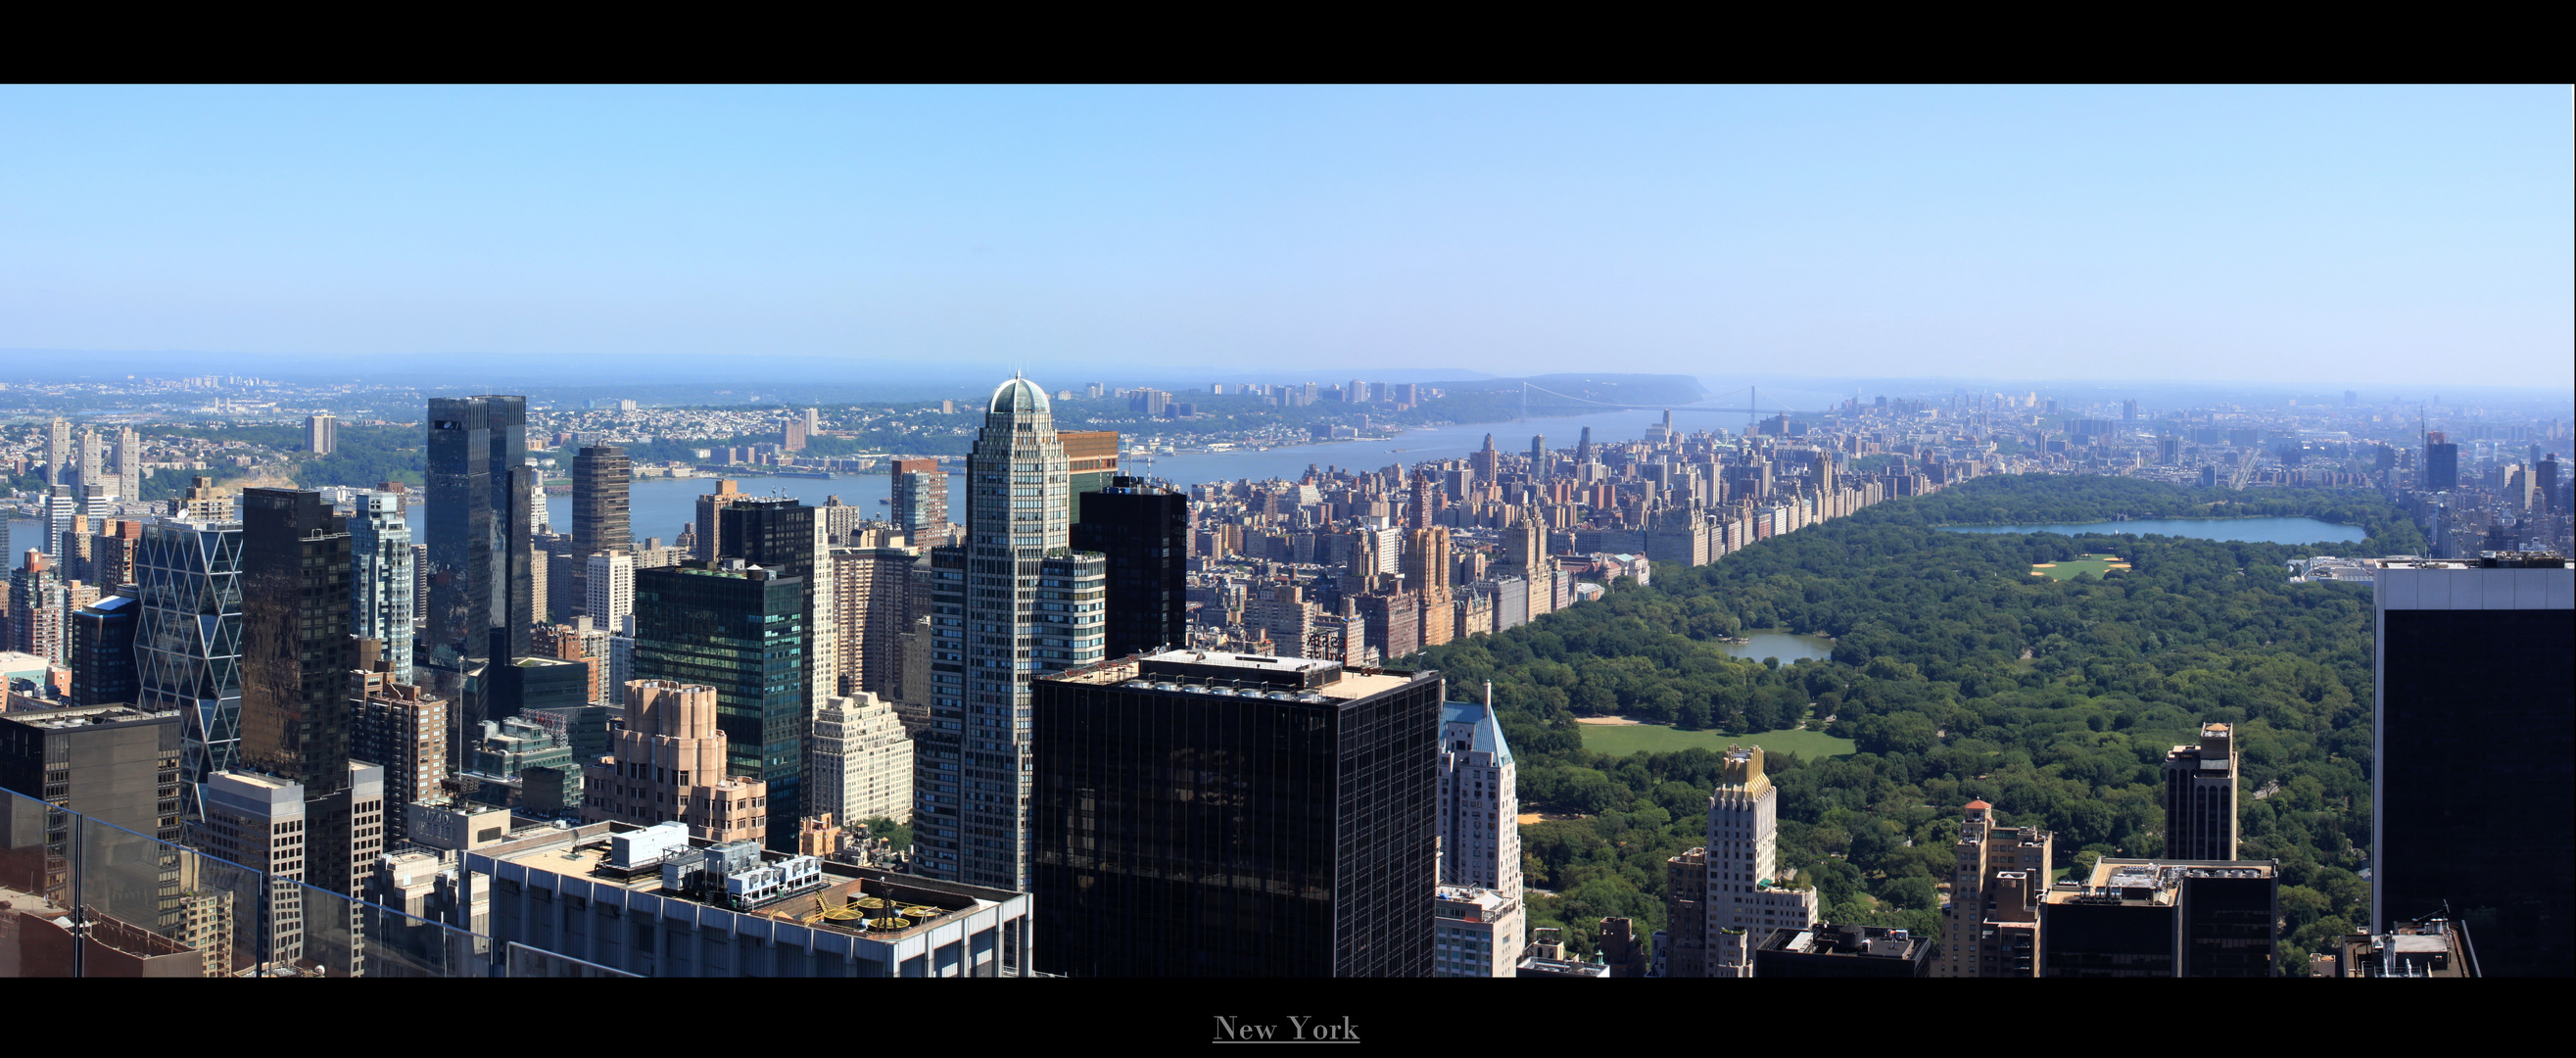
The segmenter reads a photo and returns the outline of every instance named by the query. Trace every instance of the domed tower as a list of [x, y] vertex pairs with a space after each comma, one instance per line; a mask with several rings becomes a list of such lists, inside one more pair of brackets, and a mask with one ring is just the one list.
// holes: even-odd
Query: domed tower
[[1029, 888], [1030, 684], [1037, 677], [1101, 659], [1105, 568], [1100, 556], [1070, 551], [1070, 486], [1068, 462], [1044, 391], [1016, 375], [995, 389], [968, 461], [964, 544], [932, 549], [934, 631], [930, 726], [916, 742], [915, 869], [934, 877], [1021, 891]]

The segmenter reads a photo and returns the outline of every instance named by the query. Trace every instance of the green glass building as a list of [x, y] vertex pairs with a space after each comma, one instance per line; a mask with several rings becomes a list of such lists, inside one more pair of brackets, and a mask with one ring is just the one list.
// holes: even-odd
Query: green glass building
[[728, 738], [728, 774], [766, 781], [770, 801], [768, 846], [792, 852], [802, 811], [801, 786], [806, 728], [804, 580], [742, 562], [722, 560], [637, 570], [635, 574], [633, 678], [712, 686], [718, 691], [718, 727]]

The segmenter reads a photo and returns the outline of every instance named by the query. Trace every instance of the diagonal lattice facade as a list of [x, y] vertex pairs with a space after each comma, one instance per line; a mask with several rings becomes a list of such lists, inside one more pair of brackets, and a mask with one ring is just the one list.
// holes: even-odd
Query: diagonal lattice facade
[[135, 575], [141, 606], [135, 642], [139, 687], [137, 704], [146, 711], [177, 710], [182, 714], [182, 816], [191, 828], [204, 822], [202, 787], [211, 773], [235, 767], [239, 742], [242, 532], [239, 523], [167, 518], [146, 525], [137, 550]]

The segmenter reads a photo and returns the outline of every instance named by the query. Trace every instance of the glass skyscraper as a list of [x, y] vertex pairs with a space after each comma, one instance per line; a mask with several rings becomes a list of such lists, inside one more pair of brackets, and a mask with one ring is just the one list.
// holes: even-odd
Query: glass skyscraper
[[382, 642], [382, 656], [391, 662], [398, 683], [413, 685], [414, 597], [416, 577], [411, 531], [403, 515], [404, 496], [398, 493], [368, 492], [358, 497], [358, 510], [349, 523], [355, 567], [352, 583], [352, 631], [358, 636]]
[[1440, 739], [1445, 684], [1439, 673], [1347, 669], [1331, 661], [1178, 651], [1110, 662], [1036, 681], [1035, 897], [1042, 908], [1034, 951], [1040, 970], [1079, 977], [1416, 977], [1434, 972], [1433, 895], [1438, 878]]
[[141, 607], [135, 638], [138, 707], [150, 713], [177, 709], [182, 715], [182, 813], [191, 826], [203, 823], [203, 785], [212, 773], [235, 767], [239, 739], [242, 529], [238, 522], [172, 518], [146, 523], [137, 548], [134, 577]]
[[430, 599], [425, 644], [437, 662], [448, 665], [459, 659], [514, 658], [529, 654], [534, 611], [531, 537], [525, 522], [536, 484], [533, 468], [526, 467], [525, 397], [487, 396], [430, 399], [425, 463]]
[[1133, 477], [1116, 477], [1109, 486], [1081, 496], [1081, 519], [1071, 529], [1072, 546], [1104, 555], [1107, 593], [1104, 656], [1117, 657], [1186, 644], [1186, 566], [1188, 522], [1187, 498], [1178, 492], [1150, 487]]
[[693, 562], [683, 566], [640, 569], [635, 574], [633, 678], [714, 687], [718, 694], [717, 727], [727, 736], [729, 774], [767, 782], [768, 845], [794, 850], [800, 813], [810, 686], [805, 681], [804, 581], [761, 567], [710, 568], [731, 563]]
[[2576, 689], [2564, 652], [2576, 637], [2576, 572], [2563, 557], [2510, 554], [2490, 558], [2393, 564], [2376, 571], [2371, 932], [2439, 914], [2465, 924], [2480, 976], [2567, 976], [2576, 971], [2576, 891], [2568, 866], [2576, 855], [2576, 777], [2570, 704]]
[[1103, 564], [1100, 557], [1070, 550], [1069, 466], [1045, 395], [1038, 385], [1016, 376], [995, 390], [968, 462], [966, 537], [964, 546], [933, 548], [931, 724], [916, 741], [915, 870], [932, 877], [1009, 890], [1026, 891], [1030, 880], [1031, 684], [1038, 676], [1097, 661], [1103, 653]]

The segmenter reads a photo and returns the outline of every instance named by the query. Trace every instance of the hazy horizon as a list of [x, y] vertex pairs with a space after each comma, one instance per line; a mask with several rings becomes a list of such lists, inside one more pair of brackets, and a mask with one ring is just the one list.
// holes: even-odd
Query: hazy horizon
[[2442, 379], [2565, 381], [2576, 358], [2576, 184], [2564, 87], [1522, 88], [0, 88], [0, 131], [16, 148], [0, 190], [0, 346], [46, 376], [160, 358], [201, 361], [199, 373], [263, 373], [257, 363], [311, 361], [430, 374], [488, 358], [598, 367], [599, 358], [792, 359], [892, 377], [1021, 370], [1073, 384], [1111, 374], [1241, 380], [1462, 371], [1509, 377], [1578, 371], [1861, 381], [1892, 379], [2440, 389]]

